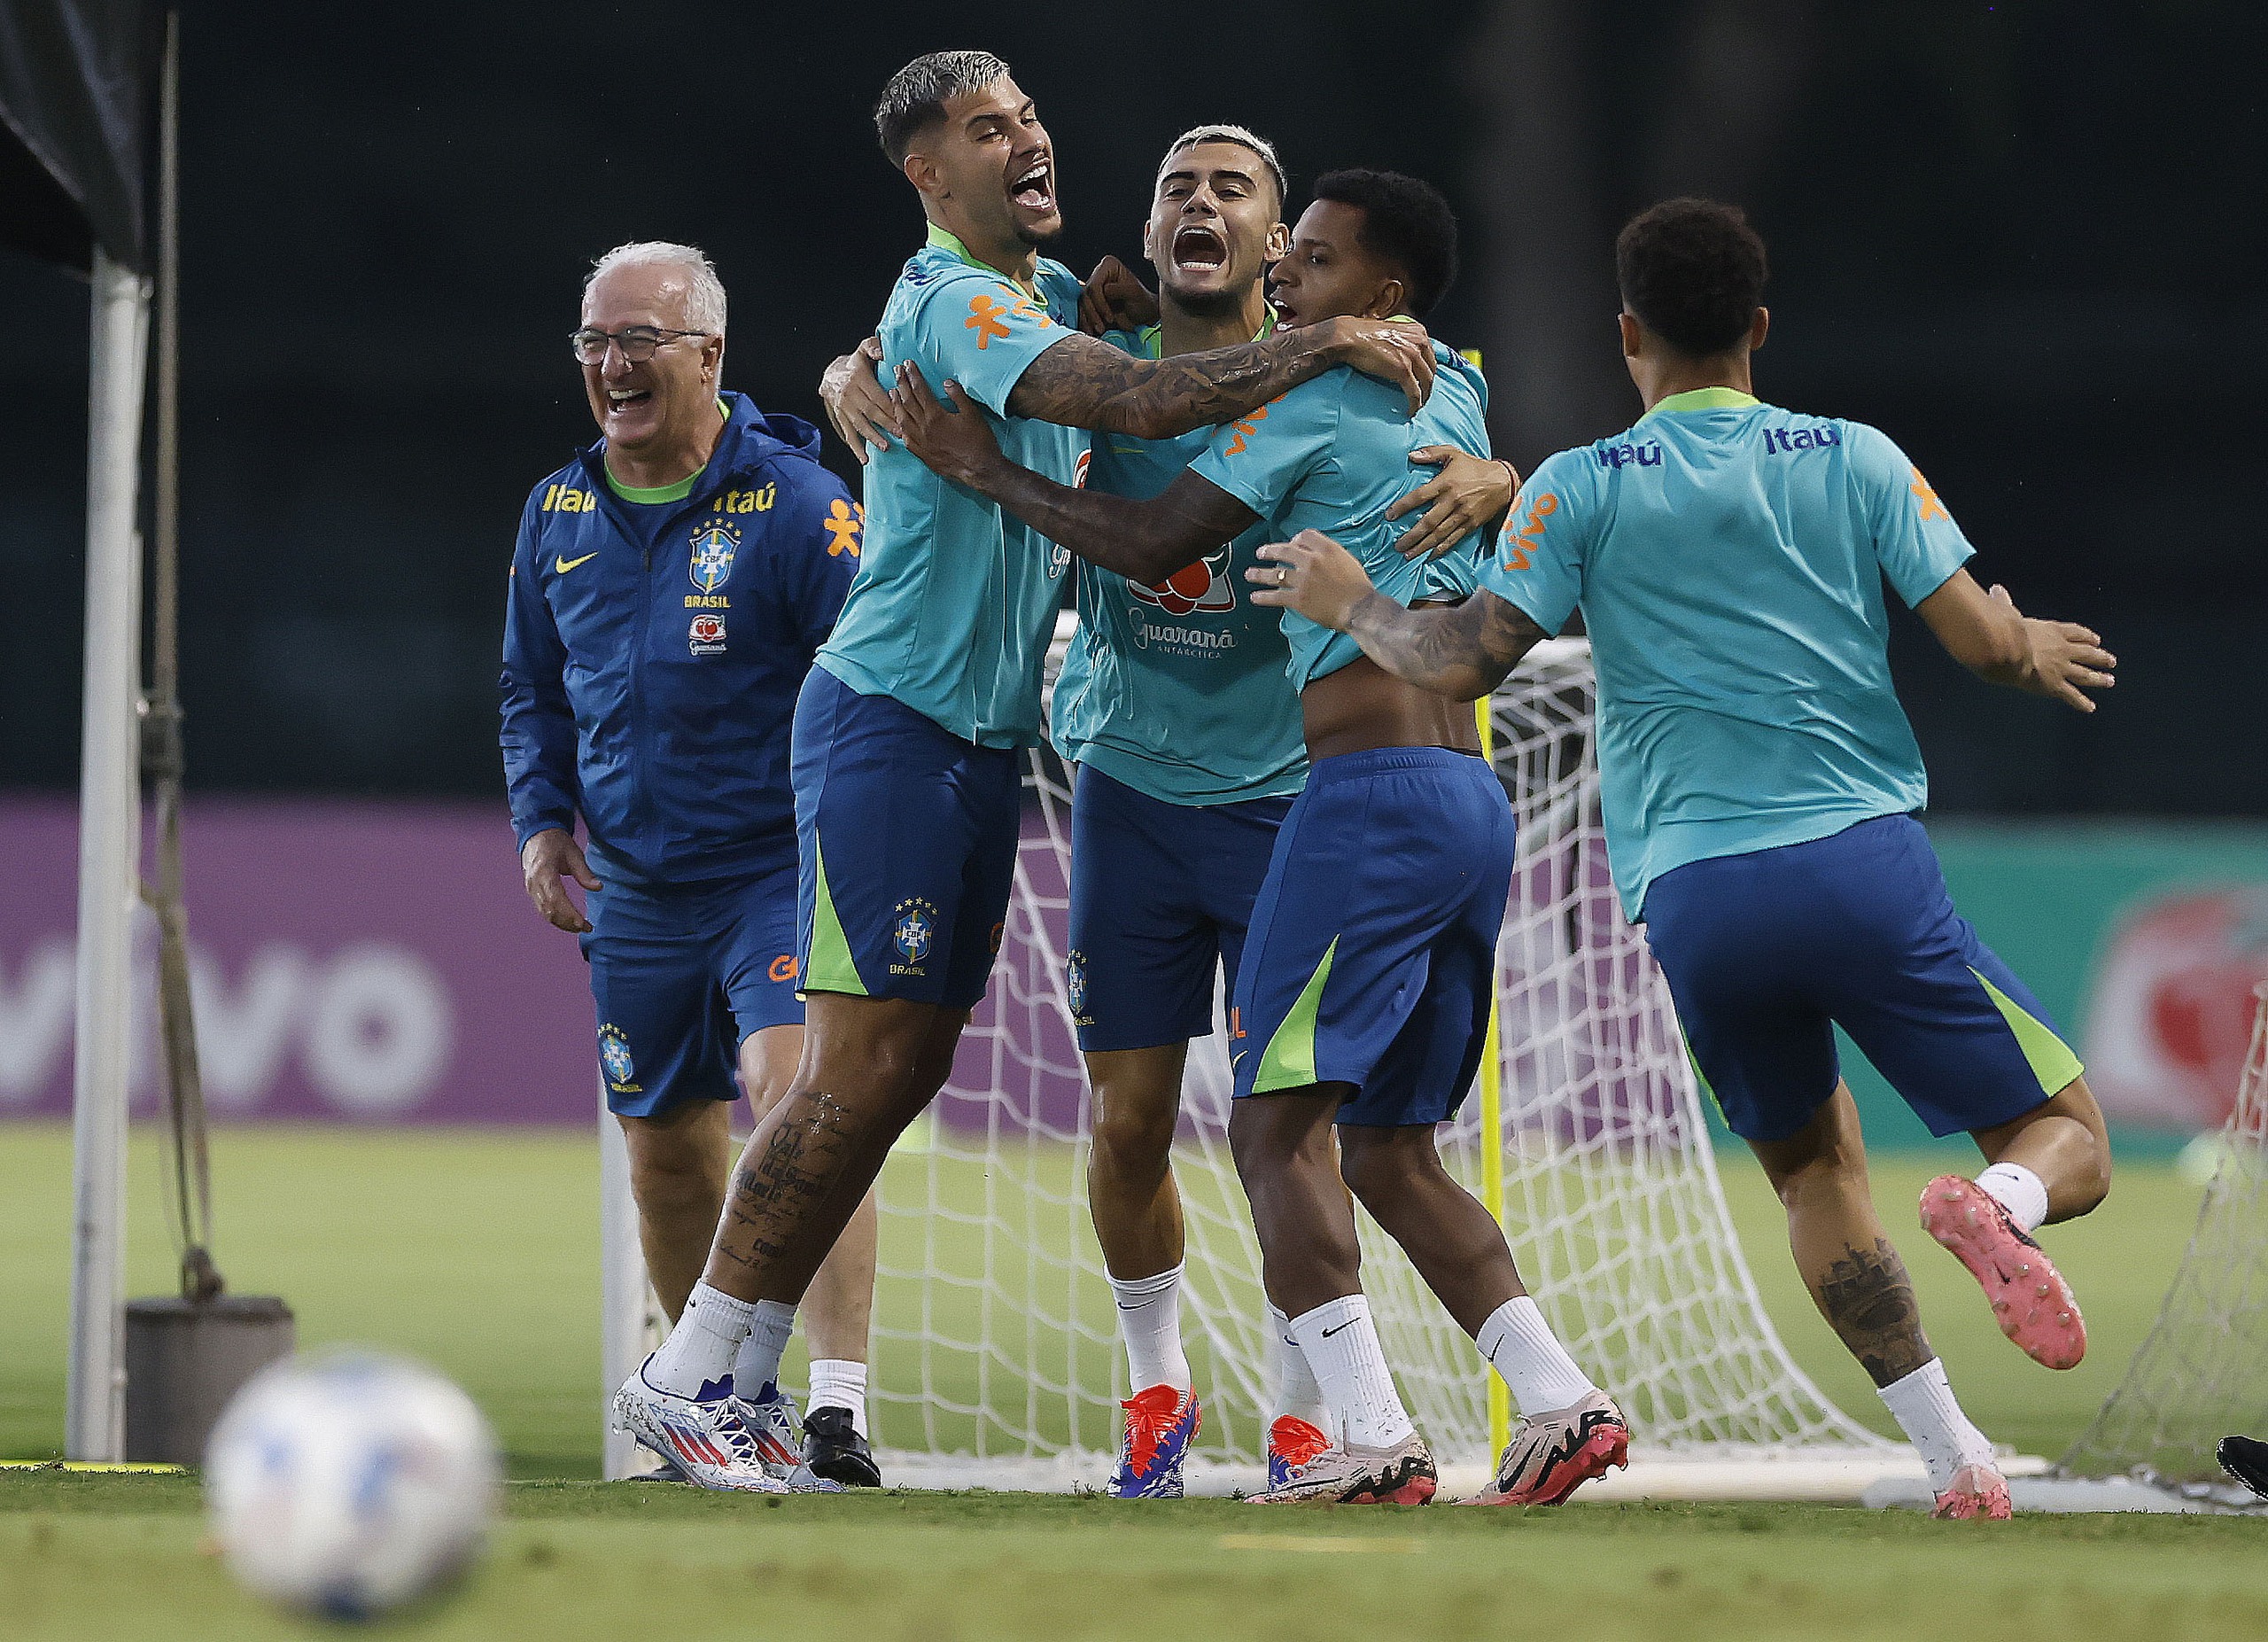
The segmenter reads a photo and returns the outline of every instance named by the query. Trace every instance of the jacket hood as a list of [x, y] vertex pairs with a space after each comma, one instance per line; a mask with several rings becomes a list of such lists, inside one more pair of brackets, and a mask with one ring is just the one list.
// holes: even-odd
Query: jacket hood
[[731, 465], [736, 466], [775, 454], [790, 454], [818, 461], [821, 447], [821, 432], [809, 421], [785, 412], [763, 413], [745, 394], [727, 389], [718, 395], [728, 409], [726, 439], [737, 436], [746, 442], [733, 458]]

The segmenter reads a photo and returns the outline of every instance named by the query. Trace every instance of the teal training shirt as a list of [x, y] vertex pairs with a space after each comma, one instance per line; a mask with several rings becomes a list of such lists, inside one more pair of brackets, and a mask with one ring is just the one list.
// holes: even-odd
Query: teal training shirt
[[[818, 653], [817, 663], [859, 694], [893, 696], [965, 740], [994, 748], [1031, 744], [1039, 739], [1042, 669], [1069, 555], [991, 502], [940, 479], [899, 445], [873, 455], [865, 469], [866, 531], [863, 560], [831, 637]], [[933, 227], [929, 243], [908, 262], [890, 296], [879, 330], [886, 382], [902, 360], [913, 359], [936, 393], [950, 377], [993, 416], [992, 430], [1007, 458], [1067, 486], [1083, 482], [1090, 448], [1087, 431], [1006, 415], [1010, 392], [1033, 358], [1075, 331], [1081, 283], [1058, 262], [1039, 261], [1037, 299], [995, 269], [972, 260], [953, 236]]]
[[[1285, 541], [1302, 529], [1316, 528], [1335, 538], [1361, 561], [1379, 591], [1405, 604], [1440, 595], [1443, 572], [1426, 561], [1406, 561], [1394, 545], [1409, 525], [1385, 517], [1387, 505], [1432, 478], [1432, 470], [1411, 464], [1410, 453], [1425, 445], [1451, 445], [1484, 458], [1490, 454], [1485, 423], [1486, 384], [1477, 366], [1435, 341], [1436, 380], [1428, 401], [1413, 418], [1400, 389], [1342, 365], [1301, 385], [1244, 418], [1220, 429], [1192, 470], [1246, 503], [1262, 518], [1263, 541]], [[1363, 653], [1355, 641], [1285, 610], [1280, 621], [1290, 648], [1289, 674], [1295, 690], [1348, 664]], [[1475, 552], [1478, 532], [1460, 542], [1452, 554]]]
[[1679, 865], [1825, 837], [1864, 819], [1922, 809], [1928, 791], [1922, 759], [1890, 677], [1884, 579], [1909, 607], [1938, 590], [1973, 551], [1919, 471], [1888, 437], [1863, 424], [1793, 413], [1725, 387], [1666, 398], [1626, 434], [1551, 456], [1526, 481], [1482, 583], [1554, 634], [1580, 606], [1593, 646], [1604, 832], [1625, 914], [1641, 919], [1650, 883]]
[[[1305, 782], [1306, 761], [1299, 701], [1285, 680], [1289, 652], [1276, 611], [1252, 604], [1244, 574], [1270, 535], [1262, 525], [1153, 588], [1087, 563], [1077, 566], [1079, 624], [1056, 687], [1052, 716], [1054, 743], [1067, 760], [1088, 765], [1152, 798], [1184, 805], [1206, 805], [1295, 794]], [[1204, 426], [1173, 438], [1148, 440], [1111, 432], [1096, 433], [1089, 483], [1098, 490], [1147, 501], [1165, 490], [1211, 442], [1215, 429]], [[1159, 357], [1159, 331], [1153, 326], [1136, 334], [1113, 331], [1105, 339], [1139, 357]]]

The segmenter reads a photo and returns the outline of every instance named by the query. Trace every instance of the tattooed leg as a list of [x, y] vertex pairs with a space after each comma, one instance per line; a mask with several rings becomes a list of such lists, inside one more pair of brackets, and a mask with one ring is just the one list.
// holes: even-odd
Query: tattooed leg
[[740, 1299], [796, 1303], [881, 1171], [892, 1143], [942, 1086], [967, 1013], [905, 1001], [813, 992], [808, 1000], [804, 1055], [792, 1084], [752, 1134], [734, 1172], [704, 1277], [711, 1285]]
[[1904, 1265], [1887, 1238], [1872, 1205], [1856, 1109], [1846, 1086], [1840, 1086], [1798, 1134], [1778, 1142], [1751, 1143], [1787, 1210], [1790, 1245], [1798, 1268], [1821, 1313], [1878, 1386], [1889, 1385], [1932, 1359]]
[[1914, 1294], [1900, 1257], [1886, 1239], [1878, 1237], [1868, 1250], [1848, 1246], [1818, 1279], [1805, 1273], [1821, 1311], [1877, 1387], [1891, 1384], [1930, 1360], [1934, 1355], [1921, 1327]]

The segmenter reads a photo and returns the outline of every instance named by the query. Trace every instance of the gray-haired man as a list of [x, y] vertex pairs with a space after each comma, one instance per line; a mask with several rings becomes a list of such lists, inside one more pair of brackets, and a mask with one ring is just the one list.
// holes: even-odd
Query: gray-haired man
[[[785, 1090], [803, 1049], [796, 922], [797, 848], [788, 772], [792, 707], [817, 649], [832, 629], [862, 550], [863, 515], [841, 482], [817, 463], [817, 430], [721, 389], [726, 294], [707, 259], [691, 246], [640, 242], [607, 253], [587, 279], [573, 348], [602, 439], [530, 494], [515, 554], [506, 630], [501, 743], [528, 893], [555, 927], [579, 934], [590, 967], [608, 1100], [626, 1137], [647, 1267], [673, 1322], [701, 1273], [729, 1186], [729, 1111], [737, 1072], [760, 1118]], [[736, 1385], [734, 1443], [664, 1455], [687, 1471], [724, 1460], [781, 1479], [801, 1465], [843, 1483], [875, 1483], [863, 1410], [876, 1229], [871, 1200], [854, 1215], [815, 1282], [805, 1326], [812, 1360], [812, 1405], [803, 1438], [770, 1370]], [[587, 920], [565, 892], [569, 877], [589, 892]], [[579, 814], [588, 830], [588, 857], [573, 837]]]

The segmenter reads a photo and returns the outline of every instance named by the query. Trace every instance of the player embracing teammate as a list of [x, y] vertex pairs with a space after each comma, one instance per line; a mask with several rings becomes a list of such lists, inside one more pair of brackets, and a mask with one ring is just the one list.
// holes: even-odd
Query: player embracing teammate
[[[759, 1124], [736, 1170], [707, 1265], [670, 1337], [616, 1393], [620, 1422], [703, 1486], [772, 1492], [782, 1486], [736, 1456], [746, 1444], [731, 1382], [773, 1379], [804, 1291], [905, 1128], [942, 1087], [970, 1010], [982, 995], [1003, 932], [1020, 828], [1020, 750], [1039, 734], [1041, 673], [1068, 556], [1029, 525], [939, 479], [907, 453], [885, 448], [867, 463], [866, 533], [859, 570], [796, 705], [791, 775], [799, 846], [799, 965], [807, 1010], [804, 1056], [788, 1091]], [[1388, 378], [1397, 402], [1423, 403], [1435, 368], [1422, 339], [1394, 325], [1352, 318], [1165, 360], [1142, 360], [1076, 330], [1080, 283], [1037, 250], [1062, 230], [1052, 147], [1031, 102], [989, 52], [945, 52], [917, 59], [891, 79], [874, 115], [884, 152], [920, 197], [929, 234], [893, 290], [879, 334], [886, 364], [910, 361], [967, 389], [973, 412], [1017, 458], [1065, 485], [1078, 482], [1091, 458], [1088, 429], [1157, 439], [1249, 415], [1294, 385], [1346, 363]]]
[[[1289, 650], [1278, 614], [1252, 605], [1243, 581], [1269, 532], [1260, 525], [1185, 565], [1157, 562], [1136, 580], [1088, 563], [1078, 569], [1078, 623], [1055, 691], [1051, 726], [1056, 746], [1074, 770], [1067, 994], [1094, 1099], [1088, 1197], [1130, 1370], [1119, 1464], [1108, 1487], [1119, 1498], [1177, 1498], [1202, 1412], [1179, 1329], [1184, 1233], [1170, 1155], [1190, 1040], [1212, 1031], [1216, 973], [1232, 984], [1279, 828], [1307, 774], [1299, 700], [1288, 676]], [[1140, 357], [1169, 357], [1270, 333], [1278, 322], [1263, 279], [1292, 244], [1282, 217], [1286, 183], [1272, 144], [1239, 126], [1194, 128], [1170, 144], [1161, 164], [1143, 240], [1158, 280], [1156, 322], [1104, 329], [1105, 339]], [[1392, 516], [1427, 510], [1398, 546], [1407, 557], [1456, 543], [1473, 520], [1502, 517], [1513, 488], [1507, 466], [1443, 445], [1419, 447], [1410, 459], [1441, 471], [1388, 510]], [[1266, 1440], [1270, 1466], [1279, 1475], [1328, 1446], [1329, 1415], [1285, 1317], [1277, 1312], [1270, 1328], [1277, 1399]], [[1115, 432], [1096, 440], [1087, 488], [1138, 501], [1158, 495], [1209, 447], [1214, 429], [1156, 440]], [[902, 434], [892, 402], [871, 369], [872, 344], [830, 367], [821, 394], [847, 443], [883, 447]], [[1085, 323], [1104, 326], [1119, 300], [1143, 306], [1150, 297], [1109, 259], [1090, 281]]]
[[[1524, 1417], [1480, 1502], [1554, 1504], [1625, 1457], [1629, 1435], [1621, 1413], [1568, 1356], [1523, 1288], [1501, 1227], [1444, 1169], [1433, 1136], [1472, 1086], [1488, 1017], [1496, 946], [1513, 867], [1513, 819], [1501, 782], [1472, 750], [1471, 720], [1372, 665], [1352, 642], [1295, 615], [1282, 622], [1310, 769], [1277, 834], [1237, 970], [1231, 1032], [1236, 1095], [1230, 1136], [1261, 1244], [1267, 1296], [1319, 1389], [1317, 1439], [1293, 1456], [1274, 1443], [1267, 1502], [1424, 1502], [1436, 1490], [1433, 1459], [1401, 1402], [1363, 1296], [1351, 1187], [1506, 1381]], [[1256, 528], [1278, 538], [1324, 524], [1351, 541], [1396, 601], [1459, 597], [1473, 584], [1480, 540], [1470, 535], [1439, 565], [1402, 556], [1389, 514], [1411, 489], [1413, 455], [1442, 445], [1486, 458], [1485, 383], [1466, 360], [1431, 342], [1436, 370], [1432, 393], [1414, 416], [1384, 384], [1335, 368], [1218, 430], [1186, 469], [1146, 501], [1067, 486], [1012, 459], [952, 381], [942, 404], [914, 367], [901, 366], [897, 404], [907, 443], [944, 477], [990, 499], [1092, 564], [1142, 582], [1201, 561]], [[1286, 333], [1363, 316], [1414, 323], [1436, 304], [1456, 275], [1456, 227], [1441, 196], [1415, 178], [1349, 170], [1324, 176], [1274, 272], [1274, 305]]]
[[2047, 1367], [2072, 1367], [2085, 1348], [2078, 1306], [2031, 1232], [2093, 1210], [2109, 1189], [2108, 1137], [2078, 1062], [2029, 992], [1953, 910], [1930, 842], [1913, 817], [1928, 796], [1921, 756], [1890, 679], [1884, 581], [1979, 677], [2093, 710], [2085, 690], [2110, 687], [2115, 661], [2087, 628], [2022, 617], [2003, 588], [1982, 589], [1963, 566], [1973, 552], [1922, 473], [1873, 427], [1784, 410], [1753, 396], [1749, 358], [1767, 333], [1764, 246], [1736, 209], [1682, 198], [1641, 214], [1617, 242], [1623, 353], [1647, 412], [1628, 432], [1550, 457], [1526, 482], [1478, 596], [1456, 611], [1409, 611], [1320, 532], [1266, 549], [1259, 595], [1345, 634], [1395, 676], [1456, 698], [1481, 696], [1580, 608], [1596, 668], [1604, 820], [1617, 888], [1666, 973], [1698, 1077], [1783, 1198], [1796, 1262], [1822, 1314], [1862, 1365], [1924, 1461], [1942, 1517], [2007, 1517], [2011, 1503], [1988, 1442], [1963, 1415], [1922, 1328], [1907, 1272], [1873, 1212], [1856, 1109], [1838, 1070], [1832, 1028], [1843, 1027], [1937, 1135], [1968, 1131], [1989, 1163], [1975, 1179], [1939, 1176], [1921, 1201], [1922, 1225], [1978, 1279], [2008, 1337]]

